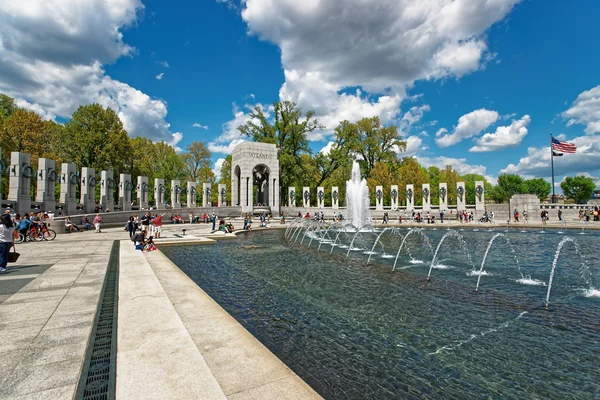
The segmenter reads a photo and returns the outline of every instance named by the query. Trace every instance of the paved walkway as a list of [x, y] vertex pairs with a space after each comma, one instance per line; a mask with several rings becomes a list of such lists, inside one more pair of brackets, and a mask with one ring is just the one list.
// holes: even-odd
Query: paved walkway
[[[17, 263], [9, 265], [9, 270], [0, 276], [0, 399], [72, 399], [77, 389], [114, 240], [121, 240], [120, 259], [117, 370], [117, 399], [301, 399], [320, 398], [316, 393], [231, 317], [160, 252], [144, 253], [134, 250], [126, 232], [115, 227], [99, 234], [88, 232], [59, 235], [54, 242], [24, 243], [16, 246], [21, 255]], [[211, 244], [210, 225], [168, 225], [158, 243], [188, 243]], [[213, 237], [219, 240], [230, 239], [236, 236], [217, 233]]]

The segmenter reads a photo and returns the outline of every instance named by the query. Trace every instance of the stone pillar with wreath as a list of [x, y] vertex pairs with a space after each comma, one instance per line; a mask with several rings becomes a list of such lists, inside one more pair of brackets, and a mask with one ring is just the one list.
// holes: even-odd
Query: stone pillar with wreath
[[424, 212], [429, 212], [431, 211], [431, 207], [430, 194], [431, 196], [430, 189], [430, 184], [428, 183], [424, 183], [426, 184], [422, 184], [422, 208]]
[[121, 211], [131, 211], [132, 194], [133, 184], [131, 181], [131, 175], [127, 174], [120, 174], [119, 181], [119, 204], [121, 208]]
[[81, 173], [80, 200], [80, 204], [82, 208], [85, 213], [93, 213], [96, 207], [95, 192], [97, 181], [94, 168], [84, 167]]
[[181, 208], [181, 193], [182, 195], [181, 181], [179, 180], [172, 180], [171, 183], [171, 206], [175, 209]]
[[310, 188], [308, 187], [303, 187], [302, 197], [303, 201], [303, 207], [306, 208], [310, 207]]
[[485, 210], [484, 183], [483, 181], [475, 181], [475, 207], [476, 211], [483, 211]]
[[140, 210], [147, 209], [149, 206], [149, 196], [150, 188], [148, 182], [148, 177], [142, 176], [138, 176], [137, 179], [136, 193], [137, 197], [137, 203]]
[[59, 177], [56, 168], [55, 161], [45, 158], [40, 158], [38, 161], [37, 184], [36, 202], [42, 203], [42, 211], [50, 213], [54, 213], [56, 208], [55, 187], [57, 181]]
[[331, 193], [332, 199], [332, 209], [339, 209], [339, 187], [334, 186], [333, 188], [332, 186], [332, 195]]
[[438, 195], [439, 197], [439, 208], [440, 212], [446, 212], [448, 208], [448, 196], [447, 183], [439, 183]]
[[318, 187], [317, 190], [317, 196], [318, 208], [322, 208], [321, 209], [325, 207], [324, 198], [325, 200], [325, 191], [324, 187]]
[[165, 198], [166, 200], [166, 191], [165, 180], [161, 178], [155, 178], [154, 192], [154, 196], [155, 204], [156, 209], [166, 209]]
[[395, 210], [394, 211], [398, 209], [398, 202], [399, 198], [398, 185], [391, 185], [390, 193], [391, 205], [391, 210]]
[[67, 216], [71, 214], [75, 214], [77, 211], [76, 194], [76, 190], [79, 179], [75, 163], [62, 163], [60, 179], [60, 195], [59, 202], [62, 208], [60, 212], [63, 216]]
[[192, 182], [188, 181], [187, 184], [187, 207], [190, 208], [195, 208], [197, 203], [197, 195], [196, 182]]
[[414, 185], [412, 184], [407, 184], [405, 193], [406, 199], [406, 212], [410, 214], [414, 209]]
[[295, 207], [296, 205], [296, 188], [294, 187], [288, 187], [288, 207]]
[[466, 209], [466, 203], [465, 186], [465, 182], [457, 182], [456, 194], [457, 200], [457, 211], [465, 211]]
[[103, 207], [103, 209], [109, 209], [113, 212], [114, 204], [114, 190], [116, 186], [116, 183], [113, 175], [113, 171], [109, 169], [110, 170], [101, 171], [100, 194], [100, 203]]
[[29, 212], [31, 208], [31, 202], [30, 191], [31, 187], [30, 180], [36, 174], [30, 164], [30, 156], [31, 155], [19, 152], [11, 152], [11, 164], [9, 168], [9, 191], [7, 199], [9, 202], [13, 203], [13, 206], [18, 213], [22, 213]]
[[202, 202], [203, 207], [211, 207], [212, 205], [212, 184], [210, 183], [203, 183]]
[[375, 194], [376, 206], [376, 210], [379, 211], [383, 211], [383, 186], [376, 186]]
[[219, 184], [218, 187], [219, 195], [219, 199], [218, 206], [221, 207], [225, 207], [227, 204], [227, 185], [225, 184]]

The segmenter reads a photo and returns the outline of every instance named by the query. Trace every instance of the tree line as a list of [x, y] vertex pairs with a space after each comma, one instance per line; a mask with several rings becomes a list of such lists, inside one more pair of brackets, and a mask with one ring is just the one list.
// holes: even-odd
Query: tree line
[[[304, 112], [292, 101], [275, 102], [271, 115], [257, 105], [251, 112], [249, 122], [237, 128], [242, 135], [254, 141], [275, 144], [278, 149], [282, 202], [287, 201], [287, 186], [311, 187], [311, 203], [316, 204], [316, 188], [323, 185], [329, 191], [332, 186], [339, 187], [340, 199], [345, 199], [345, 184], [350, 177], [352, 160], [357, 160], [370, 189], [373, 205], [375, 201], [375, 186], [384, 186], [384, 204], [390, 204], [390, 185], [399, 185], [398, 202], [406, 202], [405, 184], [415, 184], [414, 204], [421, 205], [421, 184], [430, 183], [431, 201], [435, 206], [439, 203], [438, 184], [445, 181], [448, 185], [447, 194], [448, 205], [456, 202], [456, 182], [465, 181], [467, 204], [475, 203], [475, 181], [484, 181], [486, 200], [500, 203], [505, 202], [514, 194], [529, 193], [544, 199], [551, 193], [551, 184], [540, 178], [526, 180], [517, 175], [500, 175], [496, 185], [490, 184], [483, 176], [475, 174], [460, 175], [450, 164], [442, 168], [422, 166], [415, 158], [398, 156], [407, 146], [396, 125], [384, 126], [378, 117], [364, 118], [356, 122], [341, 121], [333, 132], [333, 144], [328, 154], [316, 153], [310, 149], [308, 135], [325, 129], [313, 111]], [[225, 158], [218, 183], [212, 169], [212, 155], [203, 141], [192, 142], [180, 153], [171, 145], [141, 137], [130, 137], [118, 115], [111, 109], [97, 104], [81, 105], [65, 123], [44, 120], [37, 113], [17, 106], [12, 98], [0, 93], [0, 143], [3, 165], [10, 165], [10, 151], [20, 151], [31, 155], [31, 164], [36, 170], [38, 158], [48, 158], [57, 161], [57, 168], [64, 162], [73, 162], [79, 170], [83, 167], [92, 167], [99, 174], [101, 170], [111, 169], [116, 173], [131, 174], [133, 181], [138, 176], [147, 176], [152, 184], [154, 178], [164, 178], [168, 185], [173, 180], [227, 184], [227, 203], [231, 198], [231, 154]], [[594, 186], [592, 178], [570, 177], [561, 183], [564, 194], [578, 202], [584, 202], [591, 197]], [[8, 191], [8, 175], [2, 174], [2, 195], [6, 198]], [[218, 191], [213, 187], [212, 202], [218, 203]], [[301, 191], [297, 190], [296, 205], [301, 203]], [[331, 205], [331, 196], [325, 196], [326, 205]]]
[[[154, 178], [164, 178], [169, 186], [171, 180], [217, 183], [211, 167], [212, 163], [212, 155], [204, 142], [194, 142], [188, 145], [184, 152], [178, 153], [174, 147], [164, 142], [155, 142], [147, 138], [129, 136], [119, 117], [112, 109], [96, 104], [80, 106], [64, 124], [51, 121], [45, 121], [37, 113], [17, 106], [12, 98], [0, 93], [0, 146], [2, 150], [2, 162], [6, 165], [10, 165], [10, 152], [17, 151], [31, 154], [31, 165], [37, 170], [38, 158], [48, 158], [56, 161], [60, 173], [60, 163], [73, 162], [79, 171], [84, 167], [94, 168], [98, 175], [100, 171], [111, 169], [116, 174], [122, 173], [131, 175], [135, 187], [136, 176], [147, 176], [152, 185]], [[2, 174], [2, 195], [6, 198], [8, 191], [8, 175]], [[213, 201], [217, 201], [216, 189], [213, 195]], [[35, 180], [31, 180], [34, 189]], [[150, 192], [151, 200], [154, 193]]]
[[[373, 205], [375, 201], [375, 186], [384, 186], [384, 204], [391, 204], [390, 186], [395, 184], [399, 186], [398, 200], [400, 204], [406, 201], [405, 184], [415, 184], [414, 200], [416, 205], [422, 205], [421, 184], [430, 183], [431, 204], [439, 205], [438, 183], [447, 182], [447, 204], [456, 204], [456, 182], [465, 182], [467, 204], [475, 204], [475, 181], [484, 181], [486, 201], [501, 203], [506, 202], [515, 194], [533, 194], [543, 200], [551, 193], [551, 184], [541, 178], [526, 179], [514, 174], [501, 174], [495, 186], [487, 181], [484, 176], [476, 174], [460, 174], [450, 165], [440, 168], [433, 166], [425, 167], [412, 157], [400, 157], [401, 152], [406, 151], [406, 143], [396, 125], [384, 126], [378, 117], [364, 118], [354, 123], [346, 120], [340, 122], [333, 132], [334, 140], [328, 154], [314, 153], [309, 147], [308, 135], [324, 129], [312, 110], [304, 112], [293, 102], [283, 101], [274, 103], [272, 115], [267, 115], [261, 106], [256, 106], [249, 115], [251, 120], [237, 129], [244, 135], [254, 141], [276, 144], [280, 162], [281, 199], [285, 202], [287, 198], [287, 186], [293, 186], [299, 189], [304, 186], [311, 188], [311, 203], [316, 205], [316, 193], [319, 186], [325, 187], [329, 195], [330, 187], [338, 186], [341, 200], [345, 198], [345, 185], [351, 174], [351, 164], [354, 159], [360, 164], [362, 176], [366, 178]], [[566, 179], [561, 184], [564, 194], [578, 202], [584, 202], [591, 197], [594, 186], [592, 178], [575, 177]], [[296, 204], [301, 204], [302, 192], [296, 189]], [[325, 197], [325, 205], [331, 205], [331, 195]]]

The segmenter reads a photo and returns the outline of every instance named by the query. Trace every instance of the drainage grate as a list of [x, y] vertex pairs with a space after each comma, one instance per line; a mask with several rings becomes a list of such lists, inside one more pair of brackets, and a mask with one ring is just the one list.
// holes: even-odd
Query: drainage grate
[[119, 258], [120, 242], [114, 241], [111, 252], [102, 294], [96, 315], [95, 321], [75, 399], [80, 400], [108, 400], [115, 399], [116, 377], [116, 358], [118, 287]]

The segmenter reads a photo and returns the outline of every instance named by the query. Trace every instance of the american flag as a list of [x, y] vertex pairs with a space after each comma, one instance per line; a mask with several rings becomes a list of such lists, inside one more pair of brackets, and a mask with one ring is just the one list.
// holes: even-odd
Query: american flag
[[573, 143], [562, 142], [552, 137], [552, 150], [553, 150], [564, 153], [575, 153], [576, 151], [576, 147]]

